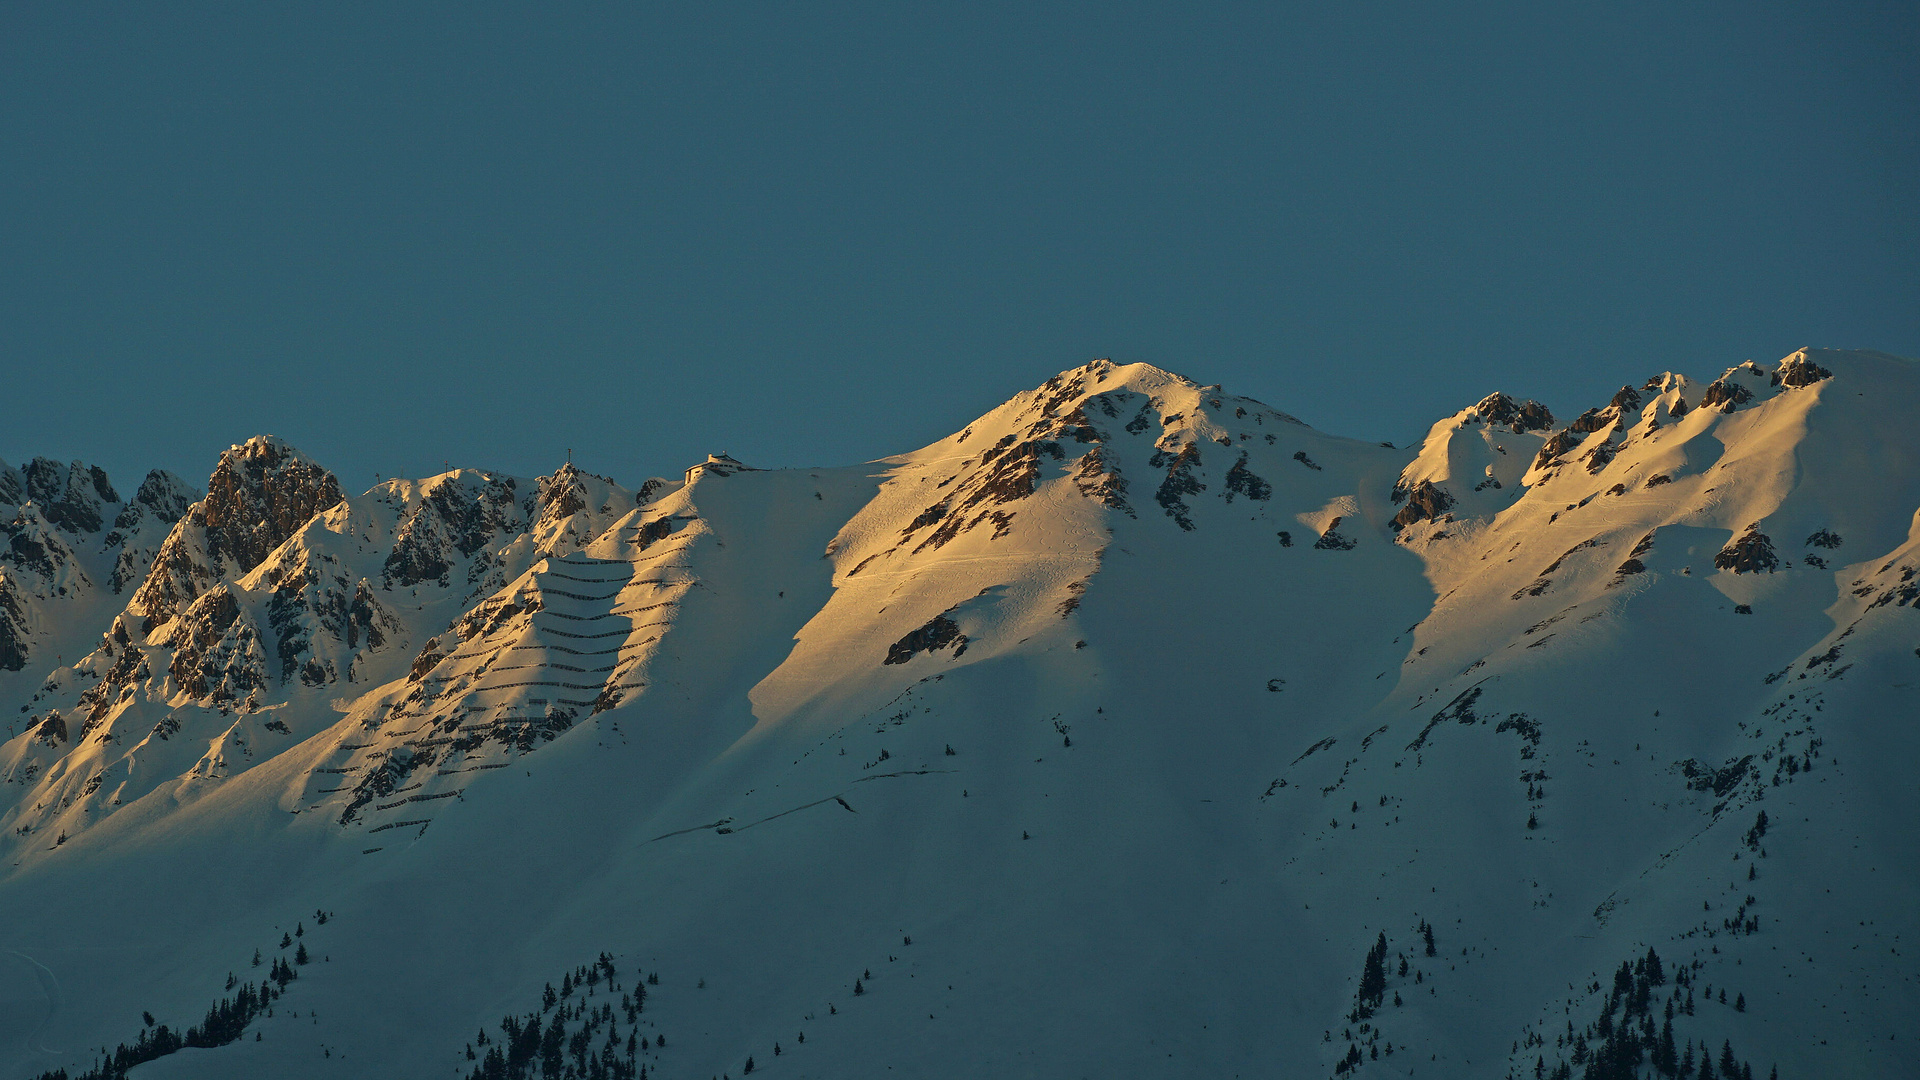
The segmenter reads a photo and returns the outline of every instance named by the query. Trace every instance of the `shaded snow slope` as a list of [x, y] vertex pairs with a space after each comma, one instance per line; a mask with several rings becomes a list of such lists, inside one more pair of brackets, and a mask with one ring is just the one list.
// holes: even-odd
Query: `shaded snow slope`
[[[229, 450], [201, 502], [182, 506], [137, 594], [84, 629], [95, 651], [71, 666], [41, 663], [0, 761], [0, 920], [16, 958], [0, 975], [0, 1060], [12, 1076], [77, 1065], [140, 1035], [143, 1009], [178, 1031], [303, 945], [310, 960], [238, 1042], [161, 1057], [134, 1076], [464, 1075], [485, 1063], [507, 1013], [561, 1023], [564, 1061], [644, 1065], [655, 1075], [877, 1075], [1521, 1075], [1587, 1067], [1611, 1031], [1669, 1024], [1680, 1045], [1731, 1046], [1761, 1074], [1899, 1076], [1915, 1020], [1912, 964], [1912, 689], [1920, 675], [1920, 365], [1880, 354], [1807, 351], [1705, 380], [1664, 373], [1561, 425], [1538, 404], [1497, 394], [1437, 424], [1422, 446], [1401, 450], [1325, 435], [1270, 407], [1148, 367], [1094, 363], [1051, 379], [929, 447], [855, 468], [757, 471], [721, 456], [635, 492], [570, 468], [534, 481], [461, 470], [341, 499], [325, 471], [273, 439]], [[617, 966], [618, 993], [570, 981], [603, 953]]]

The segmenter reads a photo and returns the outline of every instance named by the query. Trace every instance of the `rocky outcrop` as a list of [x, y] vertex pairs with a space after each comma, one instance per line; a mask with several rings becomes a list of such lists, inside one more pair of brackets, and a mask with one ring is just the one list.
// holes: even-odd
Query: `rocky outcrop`
[[[493, 540], [520, 527], [522, 520], [516, 510], [517, 486], [513, 479], [459, 471], [441, 477], [427, 489], [423, 498], [408, 510], [397, 530], [395, 542], [384, 563], [381, 580], [386, 588], [409, 587], [429, 580], [447, 584], [456, 560], [469, 559]], [[558, 482], [558, 475], [543, 484], [542, 499], [552, 493], [552, 501], [542, 504], [548, 510], [567, 507], [584, 508], [585, 502], [577, 483]]]
[[1541, 447], [1532, 465], [1534, 469], [1542, 469], [1552, 464], [1558, 458], [1580, 444], [1581, 440], [1570, 430], [1564, 429], [1551, 435]]
[[1102, 448], [1097, 447], [1083, 456], [1074, 479], [1082, 494], [1124, 513], [1131, 518], [1136, 516], [1126, 498], [1128, 483], [1116, 465], [1110, 464]]
[[20, 508], [9, 522], [0, 523], [0, 537], [6, 545], [0, 552], [0, 561], [10, 564], [16, 570], [40, 578], [38, 593], [51, 593], [57, 586], [53, 581], [67, 569], [80, 573], [67, 538], [40, 516], [38, 505], [30, 504]]
[[0, 670], [19, 671], [24, 668], [30, 655], [29, 628], [26, 621], [26, 612], [11, 577], [0, 573]]
[[208, 539], [208, 555], [242, 572], [260, 564], [268, 555], [310, 519], [342, 501], [343, 495], [334, 475], [278, 438], [262, 435], [224, 453], [208, 482], [208, 496], [199, 504]]
[[191, 697], [221, 705], [238, 701], [267, 682], [266, 657], [257, 627], [241, 605], [233, 587], [222, 585], [202, 595], [173, 623], [161, 645], [175, 650], [168, 672], [177, 687]]
[[1701, 403], [1702, 408], [1719, 408], [1726, 413], [1732, 413], [1739, 405], [1749, 402], [1754, 398], [1752, 392], [1743, 385], [1723, 379], [1714, 382], [1707, 387]]
[[1243, 450], [1239, 459], [1225, 477], [1223, 497], [1230, 503], [1236, 493], [1251, 500], [1264, 501], [1271, 497], [1273, 487], [1263, 479], [1247, 469], [1248, 454]]
[[316, 515], [337, 505], [343, 498], [335, 476], [276, 437], [261, 435], [223, 453], [209, 481], [207, 496], [187, 509], [156, 555], [149, 575], [131, 599], [129, 610], [143, 617], [147, 633], [174, 616], [220, 580], [236, 578], [251, 570]]
[[1736, 574], [1747, 573], [1772, 573], [1780, 566], [1780, 561], [1769, 538], [1759, 530], [1758, 522], [1749, 526], [1746, 532], [1715, 555], [1714, 564], [1715, 568], [1731, 570]]
[[1190, 517], [1190, 508], [1185, 501], [1187, 497], [1205, 491], [1207, 487], [1192, 475], [1192, 470], [1200, 464], [1201, 458], [1196, 444], [1188, 443], [1177, 454], [1157, 450], [1148, 461], [1151, 468], [1167, 468], [1167, 475], [1155, 493], [1155, 499], [1182, 530], [1191, 531], [1196, 527]]
[[1344, 518], [1336, 516], [1332, 518], [1313, 545], [1316, 550], [1352, 550], [1356, 545], [1356, 541], [1339, 533], [1338, 529]]
[[67, 466], [43, 457], [36, 457], [22, 469], [20, 494], [38, 507], [43, 518], [55, 527], [71, 533], [97, 533], [103, 528], [106, 506], [120, 501], [103, 470], [77, 461]]
[[1532, 400], [1520, 402], [1502, 393], [1496, 392], [1481, 400], [1471, 410], [1477, 417], [1492, 426], [1504, 427], [1517, 433], [1548, 430], [1554, 425], [1554, 418], [1546, 407]]
[[968, 639], [945, 613], [937, 616], [921, 627], [908, 633], [890, 647], [883, 664], [887, 665], [904, 664], [920, 653], [929, 653], [954, 645], [953, 657], [957, 658], [965, 651]]
[[1792, 389], [1802, 388], [1832, 377], [1832, 372], [1816, 363], [1809, 357], [1806, 350], [1801, 350], [1786, 359], [1773, 374], [1772, 381], [1774, 385]]
[[1393, 496], [1396, 502], [1404, 500], [1404, 504], [1391, 521], [1390, 526], [1396, 533], [1420, 521], [1435, 520], [1454, 505], [1454, 500], [1446, 492], [1429, 481], [1420, 481], [1409, 490], [1396, 486]]
[[195, 500], [194, 491], [175, 475], [159, 470], [150, 472], [133, 497], [116, 516], [111, 530], [102, 541], [107, 550], [119, 549], [109, 584], [114, 593], [119, 594], [143, 580], [151, 567], [156, 548], [168, 529], [182, 518]]

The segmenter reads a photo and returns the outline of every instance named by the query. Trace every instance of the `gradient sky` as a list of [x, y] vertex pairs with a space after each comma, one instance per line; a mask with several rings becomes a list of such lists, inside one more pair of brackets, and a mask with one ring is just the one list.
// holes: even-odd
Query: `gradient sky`
[[842, 464], [907, 450], [945, 435], [1008, 396], [1093, 357], [1148, 361], [1291, 411], [1326, 431], [1400, 443], [1496, 387], [1572, 413], [1668, 367], [1703, 374], [1808, 344], [1920, 353], [1920, 7], [1900, 3], [1402, 4], [236, 4], [6, 4], [0, 25], [0, 459], [86, 458], [130, 489], [150, 466], [203, 482], [219, 450], [256, 432], [284, 435], [362, 490], [380, 475], [435, 473], [445, 460], [531, 476], [574, 458], [631, 486], [718, 449], [766, 465]]

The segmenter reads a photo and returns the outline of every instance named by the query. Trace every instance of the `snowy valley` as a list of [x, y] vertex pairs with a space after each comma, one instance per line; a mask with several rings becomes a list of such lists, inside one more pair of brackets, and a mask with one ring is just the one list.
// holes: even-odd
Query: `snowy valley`
[[465, 468], [348, 494], [325, 465], [269, 435], [227, 449], [201, 488], [156, 470], [127, 497], [85, 463], [0, 464], [0, 945], [0, 1077], [259, 1077], [1432, 1076], [1907, 1077], [1920, 1026], [1916, 964], [1920, 733], [1920, 363], [1879, 353], [1809, 349], [1707, 378], [1660, 372], [1569, 420], [1521, 397], [1482, 395], [1406, 449], [1327, 435], [1270, 406], [1151, 367], [1098, 361], [1064, 372], [923, 449], [851, 467], [761, 470], [722, 455], [630, 488], [571, 466], [534, 479]]

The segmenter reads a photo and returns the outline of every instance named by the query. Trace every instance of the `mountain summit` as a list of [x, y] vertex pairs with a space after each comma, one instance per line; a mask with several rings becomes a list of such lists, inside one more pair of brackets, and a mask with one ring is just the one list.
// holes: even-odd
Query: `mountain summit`
[[0, 1072], [7, 1076], [414, 1076], [979, 1075], [1640, 1076], [1906, 1076], [1901, 1036], [1920, 1022], [1903, 953], [1915, 934], [1911, 692], [1920, 669], [1920, 364], [1880, 353], [1809, 350], [1702, 379], [1663, 371], [1562, 422], [1537, 401], [1484, 393], [1407, 450], [1327, 435], [1268, 405], [1146, 365], [1097, 361], [1059, 374], [922, 449], [854, 467], [758, 470], [721, 454], [630, 489], [567, 464], [544, 478], [462, 469], [346, 495], [331, 472], [276, 438], [258, 437], [219, 456], [203, 495], [157, 472], [125, 503], [98, 468], [40, 460], [0, 471], [0, 708], [0, 917], [16, 967], [0, 968]]

